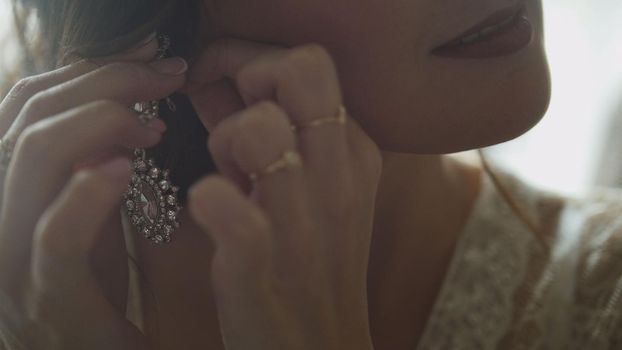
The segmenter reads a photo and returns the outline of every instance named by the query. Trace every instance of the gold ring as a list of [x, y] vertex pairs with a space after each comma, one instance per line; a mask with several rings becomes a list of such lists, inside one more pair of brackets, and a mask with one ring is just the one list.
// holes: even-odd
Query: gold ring
[[299, 152], [292, 150], [288, 150], [283, 153], [280, 158], [271, 164], [267, 166], [264, 170], [258, 173], [254, 172], [249, 174], [251, 181], [256, 182], [262, 177], [269, 174], [291, 167], [298, 167], [302, 165], [302, 158]]
[[338, 111], [337, 116], [335, 117], [321, 118], [302, 125], [292, 125], [291, 128], [294, 132], [301, 129], [318, 126], [331, 123], [337, 123], [335, 124], [345, 125], [347, 118], [347, 113], [346, 108], [342, 105], [340, 105]]

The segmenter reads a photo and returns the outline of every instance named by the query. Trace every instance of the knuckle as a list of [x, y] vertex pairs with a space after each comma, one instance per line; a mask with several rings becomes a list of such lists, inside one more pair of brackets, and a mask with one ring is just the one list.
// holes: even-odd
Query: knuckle
[[73, 177], [71, 187], [71, 196], [73, 197], [73, 201], [81, 203], [97, 203], [108, 202], [111, 197], [115, 195], [110, 189], [110, 185], [107, 178], [92, 170], [86, 169], [87, 170], [78, 171]]
[[32, 95], [27, 101], [24, 107], [25, 118], [31, 123], [41, 119], [51, 110], [50, 106], [53, 99], [51, 95], [45, 91], [39, 91]]
[[234, 141], [250, 142], [254, 140], [263, 142], [264, 138], [276, 137], [276, 135], [288, 135], [290, 122], [284, 110], [274, 102], [269, 101], [265, 101], [258, 104], [244, 117], [239, 120], [237, 124], [237, 130]]
[[58, 222], [51, 212], [48, 209], [41, 217], [37, 223], [33, 237], [35, 247], [39, 259], [43, 259], [46, 264], [38, 264], [47, 267], [46, 272], [53, 273], [52, 265], [60, 259], [69, 256], [71, 250], [67, 241], [63, 239], [62, 234], [68, 228], [63, 226], [63, 224]]
[[331, 64], [332, 60], [331, 56], [327, 49], [323, 46], [315, 43], [310, 43], [312, 44], [307, 44], [301, 47], [300, 50], [303, 53], [314, 62], [321, 64]]
[[38, 86], [38, 79], [32, 75], [31, 77], [27, 77], [23, 78], [16, 83], [10, 91], [7, 96], [8, 98], [13, 99], [18, 99], [31, 96], [38, 92], [40, 89]]
[[286, 59], [290, 68], [290, 72], [303, 72], [314, 75], [320, 73], [333, 66], [332, 58], [325, 48], [317, 44], [308, 44], [291, 51], [288, 55]]
[[[67, 127], [63, 125], [77, 122], [75, 118], [49, 118], [42, 120], [33, 120], [21, 133], [17, 139], [15, 147], [15, 153], [22, 157], [26, 158], [30, 161], [53, 161], [56, 155], [50, 149], [54, 142], [54, 135], [58, 134]], [[111, 134], [120, 137], [127, 134], [128, 130], [134, 130], [131, 124], [133, 119], [127, 117], [133, 113], [129, 109], [116, 102], [107, 100], [97, 100], [99, 101], [90, 102], [71, 111], [72, 115], [78, 116], [81, 118], [93, 118], [93, 126], [96, 123], [105, 129], [110, 131]], [[46, 105], [42, 102], [33, 102], [36, 108], [44, 109], [46, 107], [36, 107]], [[33, 101], [39, 101], [42, 99], [37, 99]]]
[[331, 57], [325, 48], [316, 44], [309, 44], [293, 50], [286, 55], [285, 62], [278, 73], [278, 79], [281, 84], [290, 86], [293, 89], [300, 89], [303, 85], [309, 89], [315, 90], [322, 96], [327, 96], [333, 98], [340, 95], [338, 87], [336, 67]]
[[276, 103], [272, 101], [262, 101], [256, 105], [253, 109], [253, 115], [261, 116], [258, 118], [247, 118], [243, 119], [243, 123], [252, 123], [255, 125], [265, 125], [265, 120], [273, 121], [279, 119], [285, 119], [286, 115], [284, 110]]
[[52, 146], [48, 136], [46, 128], [40, 123], [36, 123], [28, 126], [18, 138], [15, 148], [15, 152], [20, 159], [27, 159], [33, 162], [39, 162], [45, 160], [50, 146]]

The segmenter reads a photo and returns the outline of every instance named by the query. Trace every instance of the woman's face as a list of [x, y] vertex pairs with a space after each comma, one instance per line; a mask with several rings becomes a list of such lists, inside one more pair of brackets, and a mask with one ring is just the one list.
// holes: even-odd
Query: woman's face
[[491, 145], [517, 137], [535, 125], [547, 109], [550, 93], [548, 68], [543, 47], [542, 28], [542, 12], [540, 0], [527, 0], [527, 16], [535, 31], [531, 43], [518, 52], [510, 55], [481, 59], [448, 58], [434, 55], [431, 50], [453, 39], [499, 10], [516, 5], [518, 0], [205, 0], [211, 25], [221, 34], [291, 46], [312, 42], [324, 45], [332, 54], [338, 67], [346, 105], [351, 113], [384, 151], [420, 153], [449, 153]]

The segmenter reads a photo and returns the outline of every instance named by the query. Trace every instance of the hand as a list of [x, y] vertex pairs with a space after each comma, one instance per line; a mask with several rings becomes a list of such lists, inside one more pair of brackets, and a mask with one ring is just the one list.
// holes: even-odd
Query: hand
[[[113, 303], [107, 299], [93, 274], [89, 258], [96, 241], [108, 237], [101, 237], [106, 219], [119, 207], [123, 192], [127, 187], [131, 173], [128, 156], [133, 148], [148, 148], [158, 143], [165, 128], [163, 122], [157, 121], [146, 127], [139, 121], [137, 113], [130, 108], [136, 101], [148, 101], [166, 97], [184, 85], [185, 77], [180, 70], [185, 63], [177, 58], [149, 63], [116, 63], [99, 66], [91, 62], [81, 61], [52, 72], [26, 79], [17, 85], [0, 106], [1, 135], [17, 138], [17, 144], [6, 174], [0, 225], [0, 290], [11, 299], [27, 329], [17, 329], [19, 333], [30, 334], [29, 338], [22, 340], [34, 348], [51, 349], [56, 347], [38, 336], [51, 335], [58, 349], [146, 349], [146, 342], [142, 334], [125, 317], [125, 303]], [[46, 330], [39, 334], [33, 334], [33, 329]]]
[[[381, 157], [378, 148], [353, 119], [348, 118], [346, 125], [328, 124], [292, 132], [290, 124], [300, 125], [319, 118], [336, 116], [342, 97], [334, 64], [326, 50], [316, 44], [286, 49], [231, 39], [212, 44], [197, 61], [189, 74], [188, 93], [200, 117], [211, 132], [209, 147], [223, 176], [209, 176], [195, 184], [190, 191], [189, 206], [194, 219], [217, 244], [212, 267], [212, 277], [224, 340], [228, 350], [321, 349], [327, 350], [372, 349], [368, 318], [366, 287], [368, 255], [372, 229], [375, 198], [381, 171]], [[252, 183], [246, 174], [261, 170], [274, 161], [286, 150], [298, 150], [303, 157], [304, 166], [270, 174]]]

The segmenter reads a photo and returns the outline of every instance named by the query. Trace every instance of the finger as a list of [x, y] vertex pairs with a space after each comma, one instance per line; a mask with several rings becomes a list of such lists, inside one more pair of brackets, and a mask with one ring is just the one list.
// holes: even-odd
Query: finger
[[7, 177], [0, 226], [0, 263], [0, 272], [14, 267], [29, 257], [32, 233], [37, 219], [57, 195], [71, 175], [73, 165], [84, 160], [91, 155], [101, 152], [111, 147], [120, 146], [131, 149], [151, 147], [161, 140], [161, 132], [145, 126], [138, 119], [135, 112], [126, 107], [110, 101], [101, 101], [79, 107], [32, 125], [20, 136]]
[[170, 59], [160, 60], [150, 64], [124, 62], [110, 64], [44, 91], [38, 93], [28, 101], [7, 133], [13, 137], [19, 134], [28, 126], [47, 117], [60, 113], [76, 106], [99, 100], [112, 100], [129, 106], [141, 101], [157, 100], [168, 96], [180, 88], [186, 79], [184, 73], [187, 68], [186, 62], [180, 58], [172, 58]]
[[[40, 219], [33, 238], [35, 265], [35, 271], [42, 272], [55, 265], [66, 263], [70, 265], [62, 268], [87, 270], [86, 259], [101, 227], [112, 211], [114, 205], [120, 203], [121, 196], [128, 184], [131, 171], [129, 159], [123, 158], [115, 158], [95, 167], [82, 169], [74, 175], [60, 194], [43, 214]], [[38, 264], [42, 261], [46, 261], [52, 264]], [[43, 274], [47, 276], [38, 276], [49, 278], [51, 274]], [[55, 274], [60, 271], [50, 271]]]
[[93, 168], [85, 169], [77, 173], [41, 217], [35, 230], [33, 246], [32, 285], [35, 299], [30, 311], [37, 320], [45, 322], [61, 335], [64, 342], [63, 348], [72, 349], [84, 348], [95, 349], [111, 348], [120, 349], [137, 349], [141, 340], [140, 333], [126, 322], [123, 316], [118, 314], [104, 295], [92, 274], [88, 257], [105, 223], [118, 207], [123, 190], [127, 187], [131, 172], [129, 161], [124, 158], [117, 158]]
[[198, 181], [189, 191], [189, 202], [188, 207], [193, 218], [197, 223], [216, 243], [218, 264], [213, 265], [214, 279], [218, 281], [218, 287], [225, 289], [230, 286], [254, 285], [259, 281], [267, 281], [273, 263], [272, 259], [273, 245], [272, 227], [269, 220], [261, 209], [245, 197], [235, 185], [225, 178], [218, 176], [208, 176]]
[[[291, 119], [291, 124], [304, 125], [317, 119], [337, 117], [342, 101], [342, 97], [335, 67], [329, 54], [321, 46], [309, 45], [289, 50], [238, 40], [224, 40], [211, 45], [193, 67], [192, 76], [204, 75], [203, 81], [207, 82], [224, 77], [235, 79], [240, 94], [247, 105], [266, 99], [274, 100], [280, 104]], [[328, 186], [325, 190], [328, 194], [335, 189], [327, 179], [335, 179], [335, 184], [347, 178], [346, 170], [349, 160], [348, 133], [356, 131], [352, 127], [331, 123], [316, 127], [299, 130], [298, 137], [299, 147], [306, 161], [307, 168], [313, 178], [317, 178], [320, 184]], [[196, 82], [188, 83], [195, 88], [201, 83]]]
[[[55, 70], [35, 76], [22, 79], [14, 86], [4, 99], [0, 105], [0, 137], [4, 137], [7, 132], [16, 119], [19, 113], [27, 102], [35, 95], [100, 68], [104, 65], [110, 63], [117, 61], [148, 61], [153, 59], [157, 52], [158, 46], [158, 42], [154, 32], [143, 41], [134, 47], [114, 56], [109, 56], [91, 60], [83, 59]], [[27, 126], [29, 122], [23, 122], [20, 126], [16, 126], [12, 135], [7, 135], [12, 139], [16, 139], [19, 132]], [[5, 174], [5, 168], [0, 171], [0, 184], [4, 184]], [[13, 142], [6, 137], [7, 142]], [[0, 190], [0, 197], [2, 197], [2, 190]]]
[[[274, 303], [276, 279], [273, 269], [275, 260], [272, 254], [275, 250], [273, 245], [272, 228], [262, 209], [249, 200], [229, 181], [219, 176], [210, 176], [201, 180], [189, 190], [189, 209], [194, 219], [199, 225], [216, 243], [216, 250], [211, 267], [211, 277], [223, 333], [235, 340], [232, 345], [241, 348], [254, 348], [248, 343], [270, 345], [269, 339], [265, 339], [266, 329], [274, 329], [275, 324], [266, 324], [265, 320], [273, 320], [280, 315], [279, 305]], [[242, 335], [240, 329], [246, 330]]]
[[[147, 61], [153, 59], [157, 52], [159, 46], [154, 33], [141, 43], [135, 47], [117, 55], [90, 60], [84, 59], [53, 71], [36, 76], [22, 79], [11, 91], [0, 105], [0, 134], [7, 142], [12, 143], [26, 127], [43, 118], [77, 105], [79, 102], [71, 96], [63, 98], [58, 90], [64, 90], [58, 86], [99, 69], [104, 65], [118, 61]], [[0, 187], [5, 183], [6, 169], [0, 169]], [[23, 110], [26, 103], [30, 101], [30, 108], [35, 110], [34, 114]], [[45, 92], [51, 90], [56, 87], [55, 93], [51, 93], [46, 97]], [[0, 189], [0, 198], [4, 197], [4, 190]], [[84, 101], [92, 101], [91, 97], [84, 97]], [[155, 68], [157, 68], [162, 63], [157, 63]], [[107, 96], [99, 96], [103, 99]], [[22, 115], [18, 118], [20, 111]]]
[[297, 151], [294, 134], [289, 128], [288, 118], [283, 110], [273, 102], [261, 102], [227, 119], [216, 128], [209, 140], [210, 150], [218, 167], [226, 175], [232, 172], [237, 176], [247, 176], [251, 173], [258, 173], [259, 177], [253, 184], [253, 198], [265, 212], [273, 226], [278, 252], [285, 257], [292, 255], [298, 257], [308, 255], [303, 251], [311, 246], [311, 239], [305, 217], [303, 213], [307, 212], [307, 193], [305, 178], [301, 164], [295, 164], [268, 174], [261, 174], [269, 165], [280, 159], [286, 151]]
[[231, 38], [217, 40], [209, 44], [206, 50], [202, 51], [198, 58], [193, 61], [191, 71], [185, 89], [189, 94], [207, 84], [213, 83], [226, 77], [235, 77], [230, 73], [239, 71], [242, 66], [261, 55], [272, 54], [278, 55], [286, 49], [253, 41], [248, 41]]
[[75, 78], [99, 68], [99, 66], [85, 60], [68, 65], [53, 71], [22, 79], [14, 86], [6, 96], [0, 105], [0, 135], [5, 135], [8, 130], [25, 104], [31, 97], [40, 92]]
[[158, 44], [155, 33], [153, 33], [136, 46], [117, 55], [89, 60], [83, 59], [55, 70], [20, 80], [11, 90], [0, 105], [0, 135], [4, 135], [7, 131], [27, 101], [36, 94], [76, 78], [99, 68], [106, 64], [118, 61], [135, 61], [146, 62], [152, 60], [157, 52]]
[[320, 47], [312, 45], [292, 50], [280, 59], [273, 59], [266, 57], [252, 61], [236, 73], [237, 84], [246, 103], [252, 103], [258, 99], [275, 99], [287, 113], [293, 125], [299, 126], [297, 131], [299, 147], [306, 161], [307, 169], [312, 177], [319, 178], [324, 184], [327, 179], [343, 179], [343, 172], [349, 165], [349, 153], [346, 129], [341, 125], [332, 123], [310, 128], [301, 127], [319, 119], [337, 117], [342, 102], [340, 89], [332, 60], [326, 51]]
[[[229, 55], [228, 49], [221, 52], [220, 48], [226, 48], [226, 41], [219, 40], [209, 45], [209, 49], [203, 51], [199, 57], [193, 61], [184, 90], [188, 95], [200, 119], [208, 131], [212, 132], [217, 125], [227, 117], [238, 111], [242, 110], [245, 106], [244, 102], [238, 91], [234, 81], [223, 72], [235, 71], [240, 63], [236, 60], [230, 60], [220, 55]], [[274, 47], [254, 42], [250, 42], [248, 46], [244, 45], [232, 47], [243, 52], [238, 55], [246, 57], [255, 57], [261, 54], [266, 54], [274, 50]], [[234, 57], [239, 54], [230, 56]]]
[[[184, 88], [195, 106], [200, 117], [206, 125], [214, 127], [231, 114], [245, 107], [244, 102], [238, 92], [235, 80], [235, 72], [239, 71], [245, 64], [262, 55], [277, 55], [281, 53], [280, 48], [256, 42], [245, 41], [236, 39], [222, 39], [213, 42], [192, 63], [187, 82]], [[209, 113], [214, 102], [207, 99], [205, 92], [212, 92], [215, 88], [219, 94], [224, 94], [226, 84], [233, 88], [239, 98], [237, 108], [229, 113]]]

